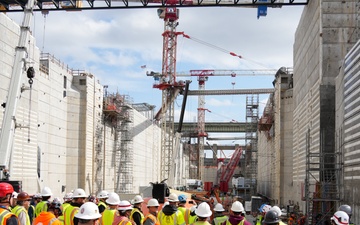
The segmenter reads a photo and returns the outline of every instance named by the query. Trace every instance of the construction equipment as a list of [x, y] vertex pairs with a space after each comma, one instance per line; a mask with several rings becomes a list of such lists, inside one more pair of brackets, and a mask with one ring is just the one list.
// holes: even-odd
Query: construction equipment
[[220, 180], [220, 190], [224, 192], [227, 192], [228, 190], [228, 184], [233, 175], [236, 168], [240, 161], [240, 159], [242, 155], [242, 147], [237, 147], [235, 150], [235, 151], [227, 164], [221, 175]]

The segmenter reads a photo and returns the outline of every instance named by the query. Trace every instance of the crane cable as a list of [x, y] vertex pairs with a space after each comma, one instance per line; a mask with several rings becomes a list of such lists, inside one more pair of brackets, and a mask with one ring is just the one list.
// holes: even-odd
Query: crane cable
[[191, 37], [183, 32], [179, 33], [185, 38], [189, 39], [204, 45], [215, 49], [227, 54], [230, 54], [232, 56], [237, 57], [237, 58], [246, 60], [253, 63], [261, 66], [265, 68], [269, 68], [265, 65], [255, 61], [248, 58], [246, 58], [240, 55], [225, 49], [207, 42], [206, 42], [194, 37]]

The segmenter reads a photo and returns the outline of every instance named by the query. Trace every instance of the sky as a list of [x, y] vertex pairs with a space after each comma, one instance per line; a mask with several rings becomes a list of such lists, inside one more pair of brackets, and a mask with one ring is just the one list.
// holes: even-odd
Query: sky
[[[141, 103], [145, 102], [156, 106], [156, 113], [161, 105], [161, 91], [152, 87], [154, 81], [152, 77], [146, 76], [147, 71], [161, 72], [164, 23], [158, 16], [155, 8], [147, 9], [115, 9], [78, 11], [74, 12], [54, 11], [45, 16], [39, 12], [35, 12], [31, 27], [32, 33], [36, 39], [36, 44], [41, 51], [52, 54], [58, 59], [74, 69], [85, 70], [95, 75], [103, 85], [108, 85], [108, 91], [123, 94], [130, 95], [135, 103]], [[293, 47], [295, 32], [301, 16], [303, 6], [284, 6], [280, 8], [269, 8], [266, 17], [257, 18], [257, 8], [225, 7], [180, 8], [180, 17], [178, 21], [177, 31], [182, 31], [191, 37], [209, 44], [205, 45], [178, 35], [177, 58], [177, 72], [188, 72], [195, 69], [218, 69], [237, 70], [278, 69], [283, 66], [288, 67], [293, 67]], [[240, 122], [245, 121], [245, 96], [239, 95], [232, 96], [205, 96], [205, 107], [211, 111], [206, 113], [206, 121], [223, 122], [234, 120]], [[272, 88], [273, 76], [238, 76], [234, 77], [210, 77], [205, 86], [207, 90], [230, 89]], [[184, 121], [197, 121], [198, 96], [189, 96], [188, 99]], [[175, 103], [175, 121], [177, 121], [183, 97], [179, 96]], [[8, 13], [17, 23], [21, 23], [22, 13]], [[260, 95], [260, 115], [269, 95]], [[197, 90], [199, 85], [195, 77], [189, 90]], [[228, 52], [233, 52], [243, 57], [242, 59], [231, 56]]]

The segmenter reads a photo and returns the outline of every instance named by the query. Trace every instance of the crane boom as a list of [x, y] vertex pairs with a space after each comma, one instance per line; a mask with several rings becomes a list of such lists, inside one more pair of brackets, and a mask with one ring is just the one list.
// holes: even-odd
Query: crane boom
[[177, 77], [184, 77], [195, 76], [199, 77], [214, 76], [229, 76], [233, 77], [240, 76], [274, 76], [277, 72], [279, 70], [273, 69], [251, 69], [237, 70], [217, 69], [203, 69], [201, 70], [191, 70], [188, 72], [177, 72]]
[[26, 56], [27, 50], [26, 45], [28, 41], [30, 33], [30, 25], [33, 14], [34, 0], [29, 0], [26, 5], [26, 7], [24, 10], [24, 15], [23, 20], [20, 31], [20, 36], [19, 40], [18, 45], [15, 50], [15, 56], [13, 69], [11, 75], [9, 90], [5, 106], [5, 111], [3, 119], [1, 128], [0, 141], [0, 169], [2, 172], [0, 175], [0, 179], [8, 179], [9, 174], [4, 174], [10, 166], [10, 160], [12, 149], [12, 145], [16, 126], [16, 118], [15, 118], [17, 106], [20, 95], [22, 77], [26, 60]]

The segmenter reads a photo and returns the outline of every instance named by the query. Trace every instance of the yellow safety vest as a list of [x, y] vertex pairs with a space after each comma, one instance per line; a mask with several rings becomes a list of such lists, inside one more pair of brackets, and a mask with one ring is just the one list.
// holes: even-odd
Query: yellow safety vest
[[72, 205], [71, 204], [67, 202], [66, 202], [62, 204], [61, 207], [62, 212], [64, 212], [68, 206]]
[[27, 211], [23, 206], [17, 205], [12, 209], [12, 211], [11, 212], [15, 214], [18, 218], [21, 212], [24, 212], [25, 213], [26, 221], [26, 225], [30, 225], [30, 221], [29, 216]]
[[105, 209], [102, 214], [102, 217], [100, 219], [100, 223], [101, 225], [105, 225], [112, 224], [114, 220], [115, 214], [116, 216], [117, 210], [115, 209]]
[[224, 215], [223, 216], [219, 216], [214, 218], [213, 221], [215, 225], [220, 225], [227, 220], [228, 220], [228, 217]]
[[130, 215], [130, 220], [133, 221], [135, 221], [133, 219], [133, 215], [136, 211], [137, 212], [140, 214], [141, 218], [140, 222], [142, 223], [140, 224], [143, 224], [144, 218], [144, 216], [142, 212], [137, 208], [133, 208]]
[[212, 225], [207, 221], [197, 221], [192, 224], [193, 225]]
[[[8, 219], [13, 216], [15, 217], [15, 214], [14, 214], [6, 209], [0, 208], [0, 225], [6, 225], [7, 221], [7, 219]], [[19, 222], [17, 219], [18, 223], [19, 225]]]
[[67, 225], [74, 225], [74, 218], [75, 214], [79, 211], [79, 207], [76, 207], [71, 205], [67, 207], [63, 215], [64, 215], [64, 224]]
[[185, 225], [184, 217], [181, 212], [181, 211], [178, 210], [177, 212], [173, 213], [174, 214], [167, 216], [161, 210], [158, 214], [158, 219], [161, 225]]
[[144, 224], [148, 218], [149, 219], [153, 222], [154, 225], [160, 225], [160, 222], [158, 220], [153, 214], [149, 213], [148, 213], [144, 219]]
[[64, 225], [64, 216], [62, 215], [57, 218], [60, 222], [60, 223]]
[[46, 213], [47, 211], [47, 207], [48, 209], [47, 205], [47, 201], [42, 201], [38, 203], [37, 202], [35, 209], [36, 218], [41, 212], [45, 211]]

